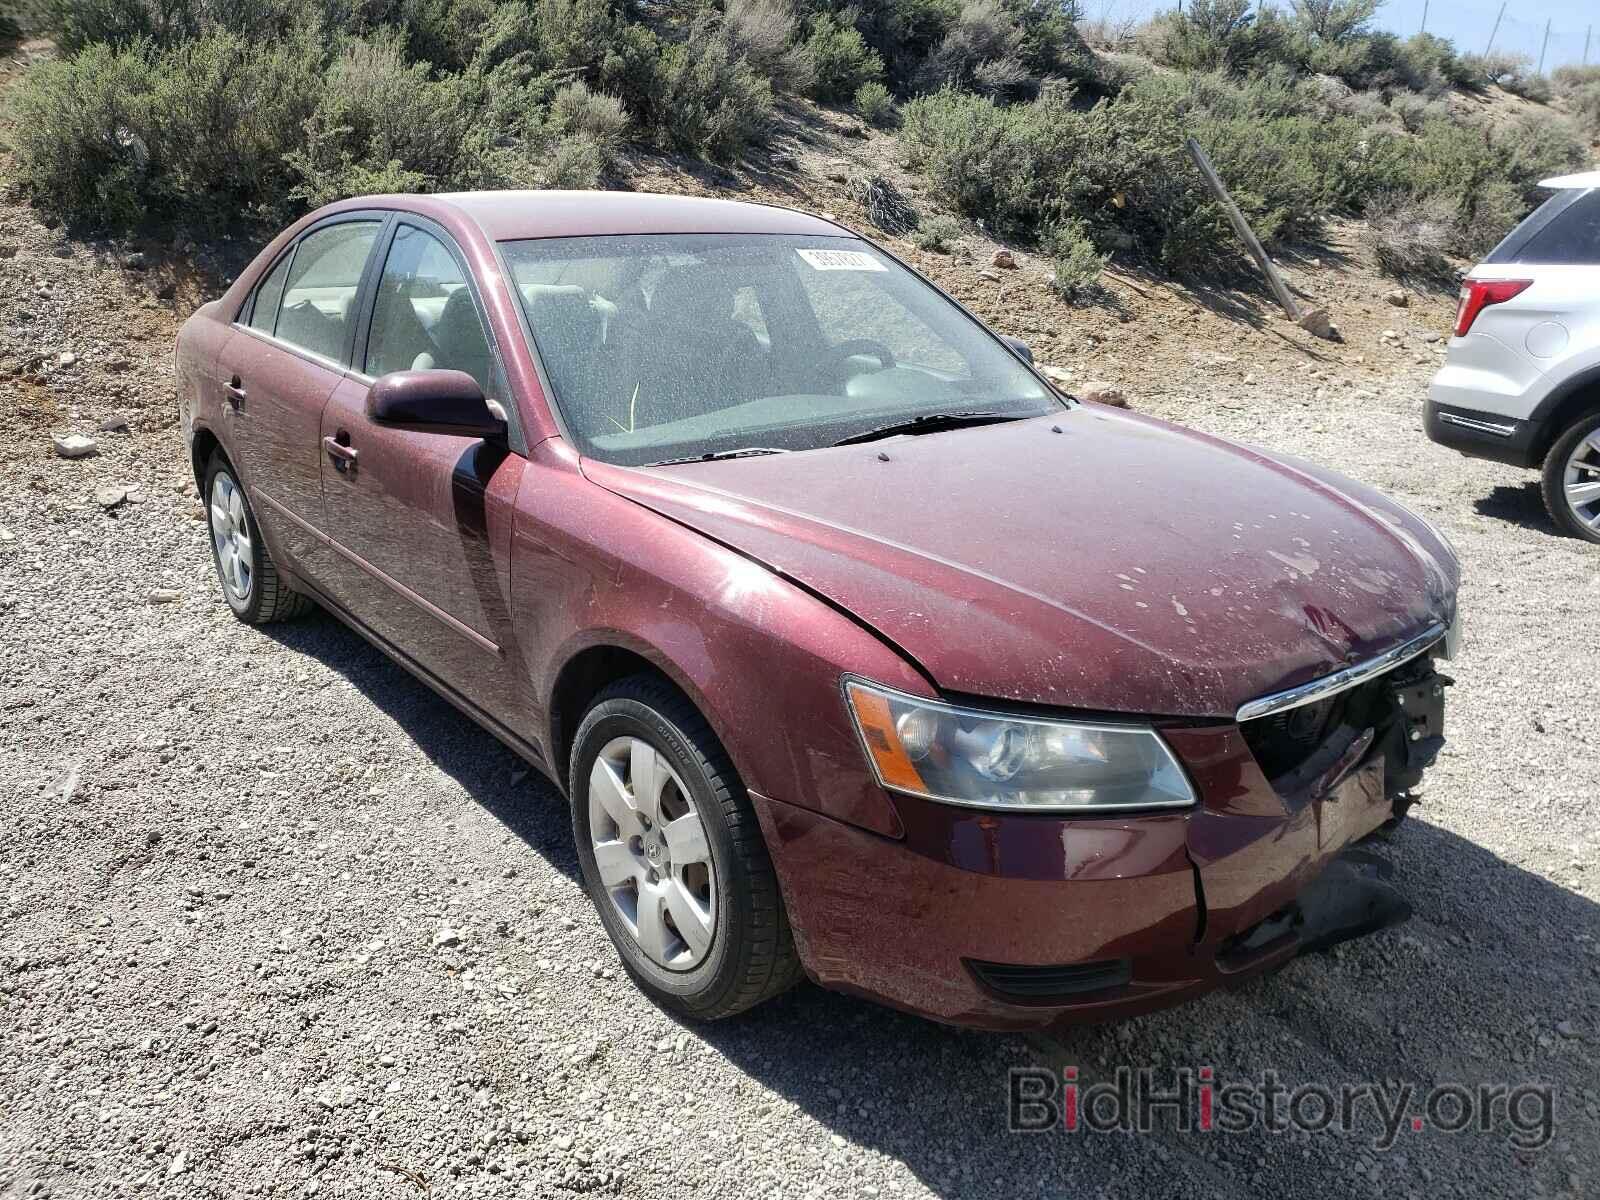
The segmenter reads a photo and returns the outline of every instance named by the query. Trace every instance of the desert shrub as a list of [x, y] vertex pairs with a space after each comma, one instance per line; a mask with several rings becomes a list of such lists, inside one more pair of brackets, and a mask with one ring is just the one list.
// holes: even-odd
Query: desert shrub
[[1296, 25], [1320, 41], [1330, 43], [1352, 42], [1359, 39], [1369, 31], [1370, 24], [1383, 0], [1291, 0]]
[[628, 23], [616, 0], [537, 0], [536, 7], [539, 48], [543, 66], [549, 69], [591, 72], [624, 36]]
[[1001, 0], [1023, 34], [1018, 51], [1019, 59], [1031, 75], [1039, 77], [1056, 76], [1080, 77], [1092, 66], [1087, 44], [1079, 32], [1074, 18], [1078, 10], [1077, 4], [1064, 4], [1057, 0]]
[[1414, 277], [1438, 280], [1448, 278], [1451, 270], [1448, 254], [1456, 235], [1457, 215], [1447, 199], [1440, 197], [1424, 200], [1397, 192], [1377, 197], [1369, 207], [1361, 238], [1383, 271], [1401, 278]]
[[1559, 92], [1564, 93], [1592, 84], [1600, 83], [1600, 64], [1595, 65], [1569, 65], [1556, 68], [1551, 73], [1551, 80]]
[[1563, 99], [1590, 139], [1600, 139], [1600, 78], [1594, 81], [1571, 86], [1564, 94]]
[[[516, 2], [499, 5], [493, 0], [398, 0], [394, 23], [404, 34], [406, 56], [413, 61], [426, 61], [439, 70], [460, 71], [474, 61], [487, 41], [499, 43], [515, 40], [517, 50], [527, 50], [537, 43], [537, 23], [533, 8], [527, 3]], [[357, 20], [353, 32], [370, 32]]]
[[1097, 249], [1087, 226], [1083, 221], [1070, 219], [1047, 230], [1042, 242], [1054, 261], [1053, 287], [1067, 300], [1078, 304], [1092, 298], [1101, 291], [1100, 277], [1110, 258]]
[[850, 99], [864, 85], [880, 78], [883, 70], [881, 59], [868, 45], [859, 31], [831, 14], [824, 13], [813, 20], [805, 45], [815, 74], [811, 92], [816, 99], [829, 103]]
[[1020, 24], [998, 0], [966, 0], [956, 22], [918, 71], [916, 82], [920, 90], [931, 91], [944, 87], [976, 91], [984, 95], [1007, 96], [1021, 89], [1030, 77], [1022, 58], [1023, 31]]
[[1495, 85], [1519, 93], [1527, 86], [1525, 81], [1533, 75], [1533, 62], [1527, 55], [1505, 51], [1495, 51], [1488, 54], [1468, 54], [1462, 56], [1461, 61], [1468, 80], [1466, 86], [1481, 88], [1488, 85]]
[[12, 11], [8, 6], [0, 5], [0, 47], [6, 47], [21, 41], [24, 36], [24, 28], [20, 14]]
[[886, 127], [893, 124], [896, 112], [892, 95], [882, 82], [874, 80], [863, 84], [856, 91], [853, 106], [858, 115], [869, 124], [880, 127]]
[[1590, 165], [1590, 154], [1586, 139], [1572, 119], [1553, 112], [1528, 111], [1497, 131], [1494, 138], [1496, 147], [1502, 152], [1506, 179], [1521, 190], [1525, 200], [1531, 201], [1540, 195], [1536, 186], [1541, 179], [1582, 170]]
[[1408, 92], [1394, 94], [1388, 107], [1408, 132], [1417, 133], [1430, 121], [1451, 119], [1451, 111], [1447, 102]]
[[1448, 40], [1425, 33], [1418, 33], [1407, 40], [1394, 44], [1392, 70], [1394, 85], [1425, 93], [1430, 97], [1441, 95], [1446, 89], [1471, 86], [1471, 75], [1462, 59]]
[[914, 231], [920, 224], [920, 215], [892, 181], [880, 175], [872, 175], [852, 180], [849, 190], [852, 198], [862, 205], [868, 219], [874, 226], [892, 235], [901, 236]]
[[603, 170], [609, 170], [627, 138], [629, 119], [618, 98], [595, 93], [582, 83], [569, 83], [558, 90], [550, 101], [550, 112], [545, 129], [559, 138], [583, 138], [593, 144], [602, 162]]
[[962, 236], [962, 229], [958, 221], [949, 216], [941, 215], [922, 222], [912, 236], [913, 244], [921, 249], [942, 254], [950, 253]]
[[1500, 87], [1513, 94], [1536, 103], [1547, 104], [1554, 98], [1554, 90], [1548, 78], [1540, 74], [1528, 72], [1518, 72], [1500, 79]]
[[675, 148], [722, 161], [733, 161], [750, 142], [762, 140], [772, 125], [772, 87], [738, 56], [729, 38], [710, 19], [698, 19], [685, 41], [663, 45], [651, 102], [657, 139]]
[[921, 173], [937, 198], [958, 212], [989, 221], [1000, 231], [1025, 235], [1068, 224], [1099, 252], [1129, 252], [1181, 272], [1226, 270], [1239, 262], [1235, 238], [1182, 148], [1190, 135], [1204, 145], [1238, 204], [1266, 243], [1315, 237], [1332, 213], [1359, 214], [1380, 201], [1388, 205], [1391, 226], [1409, 222], [1444, 227], [1425, 247], [1470, 254], [1526, 212], [1538, 179], [1581, 167], [1585, 146], [1571, 122], [1549, 113], [1529, 113], [1499, 129], [1453, 117], [1447, 105], [1412, 96], [1390, 109], [1375, 95], [1333, 91], [1321, 81], [1298, 81], [1276, 66], [1239, 81], [1221, 73], [1154, 74], [1086, 110], [1055, 91], [1032, 104], [1003, 107], [979, 96], [947, 90], [906, 105], [901, 143], [909, 167]]
[[211, 219], [225, 220], [237, 209], [277, 220], [288, 214], [283, 201], [292, 175], [286, 155], [303, 138], [303, 127], [312, 114], [326, 51], [313, 31], [304, 30], [283, 40], [260, 45], [234, 33], [215, 30], [167, 52], [159, 59], [153, 81], [147, 137], [155, 163], [148, 192], [158, 206], [193, 207]]
[[830, 4], [829, 8], [844, 9], [852, 24], [881, 63], [886, 81], [897, 95], [907, 95], [911, 91], [912, 81], [929, 55], [955, 24], [961, 10], [961, 0], [876, 0], [846, 9], [843, 4]]
[[224, 220], [241, 212], [277, 219], [294, 177], [284, 157], [302, 136], [302, 125], [311, 115], [325, 52], [310, 33], [262, 47], [228, 32], [215, 31], [165, 53], [144, 41], [119, 49], [97, 44], [71, 60], [40, 64], [16, 90], [14, 139], [21, 173], [42, 203], [83, 223], [126, 226], [147, 213], [183, 213], [197, 221]]
[[389, 190], [422, 191], [503, 173], [477, 169], [488, 162], [470, 163], [468, 155], [485, 150], [472, 125], [472, 113], [461, 77], [430, 79], [427, 64], [406, 62], [400, 35], [392, 33], [347, 42], [329, 70], [324, 88], [305, 126], [305, 141], [286, 156], [300, 180], [289, 194], [311, 206], [374, 190], [374, 179], [382, 179]]
[[1253, 10], [1251, 0], [1192, 0], [1186, 9], [1152, 22], [1149, 36], [1153, 39], [1156, 58], [1167, 65], [1188, 71], [1247, 71], [1257, 64], [1284, 58], [1287, 32], [1282, 21], [1273, 12], [1259, 13]]
[[1404, 130], [1406, 111], [1385, 102], [1382, 93], [1371, 91], [1354, 91], [1330, 104], [1331, 111], [1347, 116], [1369, 128], [1386, 126]]
[[1152, 73], [1153, 69], [1148, 60], [1136, 54], [1107, 51], [1093, 55], [1088, 82], [1101, 94], [1113, 96]]
[[1002, 226], [1026, 225], [1036, 217], [1037, 158], [1028, 144], [1027, 123], [1032, 105], [1003, 109], [987, 99], [948, 89], [913, 101], [903, 108], [901, 146], [908, 166], [922, 173], [937, 196], [961, 213], [985, 217]]
[[[52, 35], [62, 55], [72, 56], [92, 45], [107, 44], [118, 48], [144, 43], [159, 48], [173, 47], [211, 30], [231, 33], [253, 40], [279, 36], [298, 26], [317, 25], [342, 26], [351, 15], [342, 0], [37, 0], [37, 26]], [[373, 0], [380, 9], [393, 0]]]
[[752, 68], [767, 79], [775, 91], [793, 94], [806, 94], [814, 87], [816, 70], [810, 48], [798, 44], [799, 21], [790, 0], [727, 0], [725, 7], [725, 24], [732, 47]]
[[1452, 252], [1461, 257], [1476, 260], [1482, 259], [1520, 222], [1531, 208], [1522, 188], [1503, 180], [1488, 180], [1467, 197], [1466, 207], [1456, 213], [1449, 245]]
[[115, 49], [107, 45], [92, 46], [76, 58], [38, 64], [13, 94], [14, 125], [11, 133], [19, 174], [27, 180], [35, 198], [46, 207], [92, 224], [123, 224], [137, 219], [149, 181], [151, 158], [146, 136], [155, 71], [147, 45], [137, 44], [133, 48]]
[[532, 181], [540, 188], [585, 190], [594, 188], [600, 183], [606, 169], [604, 156], [599, 145], [592, 137], [582, 134], [574, 134], [557, 139], [533, 172]]

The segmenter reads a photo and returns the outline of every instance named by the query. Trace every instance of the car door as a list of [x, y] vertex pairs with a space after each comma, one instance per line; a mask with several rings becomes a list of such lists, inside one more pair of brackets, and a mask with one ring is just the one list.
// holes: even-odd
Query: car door
[[366, 407], [372, 382], [397, 370], [452, 369], [472, 374], [489, 397], [505, 401], [503, 372], [464, 258], [444, 232], [419, 218], [401, 218], [389, 233], [363, 318], [349, 376], [338, 383], [322, 416], [321, 431], [326, 528], [337, 554], [327, 586], [333, 598], [374, 632], [486, 713], [514, 729], [527, 729], [531, 708], [510, 618], [509, 571], [512, 507], [526, 461], [508, 447], [475, 438], [388, 428], [369, 420]]
[[327, 558], [316, 535], [324, 515], [319, 443], [322, 410], [345, 372], [358, 308], [356, 296], [385, 219], [377, 213], [341, 215], [312, 227], [285, 250], [252, 293], [219, 357], [217, 369], [227, 397], [223, 420], [232, 426], [226, 439], [259, 520], [291, 568], [315, 581], [323, 572]]

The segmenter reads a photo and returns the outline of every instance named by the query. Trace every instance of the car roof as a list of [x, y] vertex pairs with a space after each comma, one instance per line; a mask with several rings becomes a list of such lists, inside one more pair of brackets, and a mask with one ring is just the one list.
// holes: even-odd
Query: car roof
[[436, 194], [429, 199], [452, 206], [478, 225], [490, 240], [644, 233], [748, 233], [852, 236], [848, 231], [829, 221], [797, 211], [765, 205], [699, 197], [615, 191], [504, 190]]
[[1586, 189], [1600, 187], [1600, 171], [1591, 171], [1550, 178], [1542, 181], [1537, 185], [1543, 188], [1559, 190], [1576, 189]]

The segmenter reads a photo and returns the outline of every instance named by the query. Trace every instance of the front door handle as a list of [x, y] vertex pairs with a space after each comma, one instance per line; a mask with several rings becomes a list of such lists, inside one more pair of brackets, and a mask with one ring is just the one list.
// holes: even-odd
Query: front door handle
[[355, 448], [333, 436], [325, 436], [322, 440], [324, 448], [335, 461], [335, 465], [341, 470], [352, 469], [357, 465], [358, 453]]
[[235, 374], [224, 388], [231, 405], [236, 409], [242, 405], [246, 398], [246, 394], [241, 378]]

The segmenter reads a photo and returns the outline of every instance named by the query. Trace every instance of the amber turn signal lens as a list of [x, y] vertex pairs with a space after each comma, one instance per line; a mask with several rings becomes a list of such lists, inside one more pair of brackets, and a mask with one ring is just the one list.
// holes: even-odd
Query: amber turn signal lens
[[846, 690], [868, 752], [875, 764], [880, 777], [886, 785], [916, 792], [926, 792], [928, 788], [900, 740], [887, 698], [852, 683], [847, 685]]

